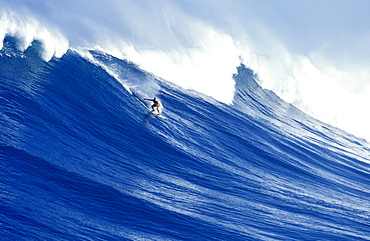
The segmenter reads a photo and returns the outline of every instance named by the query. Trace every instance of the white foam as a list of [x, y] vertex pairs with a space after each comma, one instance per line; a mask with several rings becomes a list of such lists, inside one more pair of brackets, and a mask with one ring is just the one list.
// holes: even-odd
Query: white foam
[[49, 61], [53, 56], [57, 57], [61, 57], [68, 49], [68, 41], [57, 29], [47, 28], [41, 25], [36, 19], [29, 16], [25, 14], [20, 15], [13, 12], [9, 12], [4, 10], [0, 12], [0, 20], [1, 24], [0, 29], [0, 35], [1, 49], [3, 46], [3, 41], [6, 35], [17, 37], [19, 41], [17, 44], [18, 49], [22, 51], [26, 50], [31, 45], [34, 40], [39, 40], [43, 46], [43, 50], [41, 56], [45, 61]]

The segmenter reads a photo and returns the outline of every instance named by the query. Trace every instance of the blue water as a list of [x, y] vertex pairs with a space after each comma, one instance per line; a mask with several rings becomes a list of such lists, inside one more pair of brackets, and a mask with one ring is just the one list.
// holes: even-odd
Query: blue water
[[[241, 64], [234, 75], [237, 90], [233, 105], [227, 105], [196, 92], [183, 89], [164, 80], [158, 79], [131, 63], [117, 59], [104, 53], [92, 52], [93, 60], [88, 60], [70, 49], [63, 57], [46, 62], [39, 58], [42, 44], [36, 41], [24, 53], [16, 49], [17, 40], [8, 36], [0, 53], [0, 159], [1, 171], [0, 240], [370, 240], [370, 151], [366, 142], [312, 118], [278, 98], [275, 94], [258, 86], [254, 72]], [[163, 113], [167, 120], [157, 118], [144, 107], [143, 97], [153, 98], [153, 93], [165, 106]], [[108, 73], [107, 69], [115, 69], [118, 79]]]

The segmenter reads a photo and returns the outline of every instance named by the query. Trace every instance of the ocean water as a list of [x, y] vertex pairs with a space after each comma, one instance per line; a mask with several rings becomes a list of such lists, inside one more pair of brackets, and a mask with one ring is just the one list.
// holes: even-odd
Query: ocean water
[[[236, 91], [233, 104], [227, 105], [195, 91], [186, 90], [140, 69], [133, 63], [113, 57], [103, 52], [91, 51], [89, 59], [71, 50], [59, 58], [53, 58], [47, 63], [40, 56], [43, 43], [36, 41], [25, 51], [18, 50], [16, 37], [6, 37], [0, 55], [0, 162], [1, 167], [0, 240], [370, 240], [370, 152], [367, 142], [315, 119], [283, 101], [272, 92], [260, 87], [252, 70], [241, 64], [235, 72]], [[164, 107], [162, 111], [167, 120], [160, 119], [148, 111], [149, 102], [142, 99], [155, 97], [160, 99]]]

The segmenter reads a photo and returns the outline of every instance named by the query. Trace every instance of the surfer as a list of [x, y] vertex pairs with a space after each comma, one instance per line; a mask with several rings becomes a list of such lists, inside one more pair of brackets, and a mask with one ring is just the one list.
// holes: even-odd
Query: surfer
[[158, 100], [154, 97], [154, 99], [149, 99], [145, 98], [145, 100], [153, 101], [154, 104], [151, 106], [152, 110], [153, 112], [155, 107], [157, 108], [158, 115], [159, 113], [160, 115], [160, 111], [159, 108], [161, 105]]

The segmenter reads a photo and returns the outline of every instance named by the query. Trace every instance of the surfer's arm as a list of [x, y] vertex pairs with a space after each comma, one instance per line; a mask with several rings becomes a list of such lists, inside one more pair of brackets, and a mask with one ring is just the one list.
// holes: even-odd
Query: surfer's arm
[[154, 99], [149, 99], [145, 98], [145, 100], [154, 101]]

